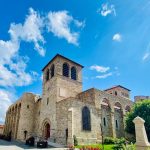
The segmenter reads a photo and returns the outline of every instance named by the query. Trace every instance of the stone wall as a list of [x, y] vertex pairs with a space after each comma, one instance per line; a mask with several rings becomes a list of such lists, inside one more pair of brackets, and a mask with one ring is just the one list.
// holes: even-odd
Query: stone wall
[[135, 102], [138, 102], [143, 100], [150, 99], [150, 96], [135, 96], [134, 99]]
[[[65, 100], [63, 100], [57, 103], [57, 117], [58, 127], [57, 142], [62, 144], [66, 144], [66, 142], [69, 144], [73, 144], [73, 136], [74, 134], [77, 138], [79, 144], [89, 144], [101, 142], [101, 136], [100, 121], [100, 117], [99, 110], [96, 110], [94, 106], [85, 101], [84, 102], [79, 99], [73, 98], [69, 98]], [[82, 128], [82, 109], [85, 105], [86, 106], [90, 109], [91, 119], [91, 131], [84, 131]], [[68, 140], [64, 137], [66, 137], [66, 129], [68, 129]]]
[[[22, 96], [21, 101], [21, 107], [20, 116], [18, 128], [18, 134], [17, 138], [23, 141], [24, 140], [33, 135], [34, 120], [35, 116], [34, 114], [35, 104], [35, 95], [31, 93], [26, 93]], [[25, 133], [23, 132], [27, 131], [26, 138], [25, 137]]]
[[[100, 110], [101, 118], [103, 134], [105, 136], [120, 137], [124, 137], [125, 133], [124, 132], [124, 116], [128, 110], [125, 108], [131, 108], [133, 104], [134, 103], [130, 100], [129, 99], [117, 96], [115, 96], [104, 91], [99, 90], [92, 88], [78, 95], [79, 98], [83, 101], [87, 101], [96, 106], [94, 107]], [[106, 127], [104, 127], [103, 119], [105, 118], [106, 120]], [[104, 108], [107, 103], [107, 112]], [[117, 119], [118, 127], [116, 127], [116, 126], [116, 121]], [[106, 102], [103, 101], [108, 101]]]
[[24, 141], [25, 139], [25, 131], [27, 131], [26, 138], [27, 138], [33, 135], [37, 135], [34, 133], [38, 133], [39, 118], [39, 114], [38, 113], [40, 109], [40, 102], [39, 100], [36, 104], [35, 99], [36, 95], [35, 95], [31, 93], [24, 93], [22, 97], [14, 104], [10, 106], [6, 114], [5, 124], [4, 133], [6, 135], [10, 135], [10, 132], [13, 139], [18, 139]]

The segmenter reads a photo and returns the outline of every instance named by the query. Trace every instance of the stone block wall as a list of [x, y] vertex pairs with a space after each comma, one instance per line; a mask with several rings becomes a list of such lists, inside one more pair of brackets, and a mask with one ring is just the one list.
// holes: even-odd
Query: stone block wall
[[[69, 98], [65, 100], [63, 100], [57, 103], [57, 114], [58, 132], [58, 143], [65, 144], [66, 144], [66, 142], [70, 144], [73, 144], [73, 135], [75, 135], [77, 139], [79, 144], [88, 144], [97, 143], [101, 142], [101, 136], [100, 121], [101, 121], [99, 112], [100, 111], [95, 109], [94, 105], [92, 105], [85, 101], [86, 102], [83, 102], [79, 99], [73, 98]], [[82, 128], [82, 109], [85, 105], [86, 106], [90, 109], [91, 119], [91, 131], [84, 131]], [[66, 129], [68, 129], [68, 140], [66, 140], [66, 133]]]
[[[35, 102], [35, 95], [31, 93], [26, 93], [22, 96], [21, 101], [21, 107], [20, 116], [18, 128], [18, 134], [17, 138], [23, 141], [28, 138], [28, 137], [33, 136], [34, 125], [34, 121], [35, 115], [34, 116]], [[25, 137], [25, 131], [27, 131], [26, 138]]]

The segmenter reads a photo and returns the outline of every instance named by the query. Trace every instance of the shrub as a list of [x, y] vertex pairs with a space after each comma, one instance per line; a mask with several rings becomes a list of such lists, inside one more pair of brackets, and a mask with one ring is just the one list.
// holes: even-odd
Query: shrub
[[76, 136], [75, 135], [73, 136], [74, 142], [74, 146], [77, 146], [78, 144], [78, 142]]
[[114, 144], [115, 143], [115, 139], [111, 137], [105, 137], [104, 140], [104, 144]]
[[104, 144], [113, 144], [118, 143], [125, 144], [126, 142], [125, 138], [123, 138], [123, 137], [119, 139], [120, 138], [107, 137], [105, 138], [104, 139]]

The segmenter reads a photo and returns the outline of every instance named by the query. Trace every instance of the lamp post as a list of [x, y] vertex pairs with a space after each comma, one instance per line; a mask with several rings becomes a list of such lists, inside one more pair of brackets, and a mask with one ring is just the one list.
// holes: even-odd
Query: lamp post
[[104, 150], [103, 139], [103, 135], [102, 126], [100, 122], [101, 133], [102, 139], [102, 150]]

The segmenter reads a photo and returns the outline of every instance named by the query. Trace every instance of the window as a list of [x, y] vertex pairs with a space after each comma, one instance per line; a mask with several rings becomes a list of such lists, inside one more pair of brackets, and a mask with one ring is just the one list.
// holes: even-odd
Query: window
[[117, 96], [117, 91], [115, 91], [115, 95]]
[[105, 127], [106, 125], [106, 118], [104, 116], [103, 121]]
[[91, 131], [91, 122], [90, 111], [88, 107], [86, 105], [84, 108], [83, 106], [82, 113], [82, 129], [87, 131]]
[[76, 80], [77, 78], [76, 73], [76, 69], [77, 68], [73, 67], [71, 69], [71, 79]]
[[66, 63], [64, 63], [63, 66], [63, 76], [69, 77], [69, 65]]
[[49, 68], [46, 72], [46, 81], [50, 80], [49, 79]]
[[28, 110], [29, 109], [29, 105], [27, 105]]
[[51, 67], [51, 71], [50, 69], [51, 73], [51, 79], [54, 75], [54, 72], [55, 68], [54, 63]]
[[24, 139], [26, 140], [27, 135], [28, 131], [25, 130], [24, 133]]
[[47, 98], [47, 106], [49, 103], [49, 98]]
[[116, 119], [116, 127], [118, 130], [118, 121]]

